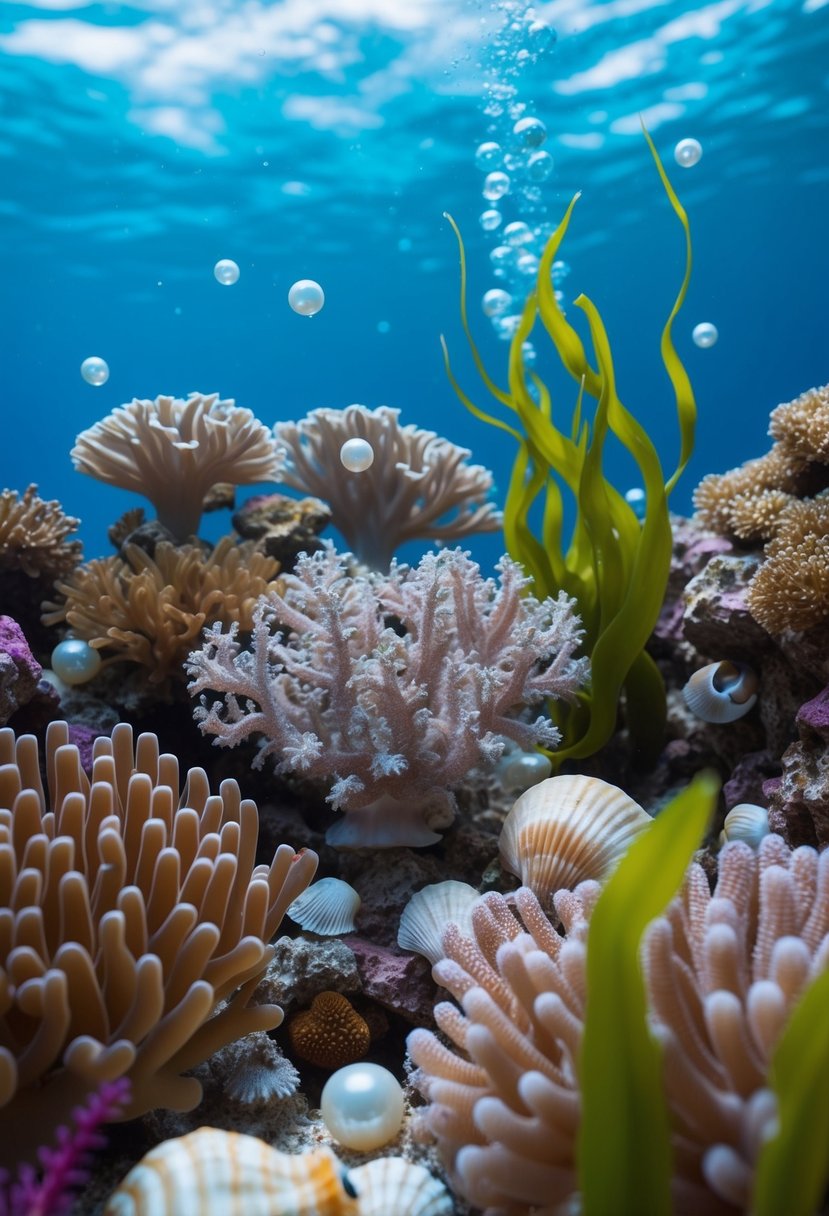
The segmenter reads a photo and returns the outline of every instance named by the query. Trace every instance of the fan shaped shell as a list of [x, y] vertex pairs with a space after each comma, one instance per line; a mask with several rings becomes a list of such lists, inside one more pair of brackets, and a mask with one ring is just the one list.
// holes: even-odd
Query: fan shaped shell
[[288, 908], [288, 914], [304, 930], [325, 936], [330, 936], [352, 932], [355, 927], [356, 917], [361, 904], [361, 899], [357, 891], [348, 883], [335, 877], [326, 877], [308, 887]]
[[693, 673], [682, 690], [684, 699], [690, 711], [703, 721], [714, 724], [721, 724], [735, 721], [747, 714], [756, 703], [759, 681], [755, 671], [746, 664], [725, 660], [704, 666]]
[[280, 1152], [255, 1137], [204, 1127], [184, 1136], [166, 1141], [154, 1148], [130, 1171], [108, 1201], [103, 1216], [272, 1216], [277, 1212], [282, 1216], [358, 1216], [359, 1208], [344, 1188], [342, 1167], [327, 1149], [294, 1156]]
[[558, 775], [533, 786], [518, 798], [504, 822], [499, 843], [501, 862], [504, 868], [520, 877], [524, 886], [530, 887], [543, 904], [559, 889], [571, 889], [584, 880], [604, 881], [634, 838], [651, 823], [651, 817], [621, 789], [597, 778], [581, 775]]
[[422, 1166], [407, 1161], [401, 1157], [384, 1157], [349, 1170], [349, 1180], [357, 1192], [360, 1216], [452, 1216], [453, 1201], [445, 1186]]
[[412, 896], [401, 915], [397, 940], [400, 948], [422, 954], [433, 964], [444, 957], [442, 938], [446, 926], [451, 922], [457, 923], [465, 935], [471, 932], [471, 910], [480, 893], [469, 884], [453, 880], [427, 885]]

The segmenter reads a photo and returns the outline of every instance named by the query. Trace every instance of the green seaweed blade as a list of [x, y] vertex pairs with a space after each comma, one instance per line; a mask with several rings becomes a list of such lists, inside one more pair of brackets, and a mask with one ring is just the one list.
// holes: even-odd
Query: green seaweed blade
[[763, 1146], [756, 1169], [754, 1202], [751, 1207], [752, 1216], [812, 1216], [819, 1209], [829, 1183], [829, 972], [825, 972], [811, 983], [795, 1008], [772, 1058], [772, 1087], [778, 1099], [779, 1132]]
[[714, 774], [703, 772], [663, 810], [651, 826], [633, 844], [606, 885], [592, 914], [587, 945], [587, 1005], [579, 1068], [583, 1113], [578, 1142], [579, 1178], [585, 1216], [670, 1216], [671, 1154], [667, 1108], [663, 1097], [660, 1052], [648, 1029], [645, 991], [639, 965], [640, 941], [647, 924], [661, 914], [681, 884], [687, 866], [709, 823], [720, 784]]

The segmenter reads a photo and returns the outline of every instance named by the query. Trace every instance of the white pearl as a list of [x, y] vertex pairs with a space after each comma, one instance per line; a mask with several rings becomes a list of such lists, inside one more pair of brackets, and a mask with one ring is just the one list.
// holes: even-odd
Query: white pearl
[[82, 639], [71, 638], [63, 641], [54, 648], [51, 657], [52, 669], [59, 679], [69, 686], [85, 683], [93, 678], [101, 668], [101, 658], [99, 652]]
[[675, 159], [678, 165], [685, 168], [692, 167], [698, 163], [702, 156], [703, 151], [702, 146], [699, 141], [693, 138], [687, 138], [678, 142], [675, 147], [674, 154]]
[[320, 1106], [323, 1121], [333, 1138], [345, 1147], [363, 1152], [375, 1150], [394, 1138], [400, 1130], [404, 1116], [404, 1100], [402, 1088], [391, 1072], [381, 1066], [367, 1062], [359, 1062], [339, 1069], [328, 1079], [322, 1091]]
[[551, 760], [541, 752], [529, 753], [518, 751], [503, 757], [498, 767], [498, 774], [502, 788], [506, 791], [523, 791], [551, 776]]
[[325, 298], [322, 287], [315, 280], [303, 279], [295, 282], [288, 291], [288, 302], [293, 311], [300, 315], [307, 316], [313, 316], [323, 308]]
[[374, 451], [370, 443], [366, 439], [355, 437], [343, 442], [340, 451], [340, 460], [344, 467], [351, 472], [361, 472], [366, 470], [372, 465], [374, 458]]
[[83, 360], [81, 367], [81, 374], [83, 379], [92, 386], [101, 386], [108, 380], [110, 372], [106, 361], [99, 357], [91, 356]]
[[709, 322], [702, 322], [695, 326], [692, 332], [692, 339], [697, 346], [703, 349], [712, 347], [718, 341], [718, 331], [715, 325]]
[[214, 276], [219, 283], [223, 285], [232, 285], [236, 283], [240, 276], [240, 269], [237, 263], [230, 259], [221, 259], [214, 265]]

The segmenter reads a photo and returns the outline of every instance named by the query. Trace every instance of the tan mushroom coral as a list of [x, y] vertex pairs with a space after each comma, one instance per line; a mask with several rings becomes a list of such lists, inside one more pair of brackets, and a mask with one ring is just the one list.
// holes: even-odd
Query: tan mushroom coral
[[228, 627], [234, 621], [244, 630], [252, 629], [253, 612], [259, 598], [276, 589], [277, 561], [254, 551], [252, 545], [241, 546], [226, 536], [209, 553], [196, 544], [177, 547], [163, 541], [156, 546], [153, 558], [136, 544], [125, 544], [122, 556], [93, 560], [78, 568], [70, 580], [56, 584], [57, 591], [65, 598], [62, 604], [47, 603], [43, 621], [49, 625], [64, 621], [70, 625], [75, 636], [89, 642], [107, 662], [124, 661], [142, 666], [157, 694], [169, 692], [175, 680], [184, 678], [183, 664], [205, 625], [220, 622]]
[[154, 503], [160, 523], [179, 541], [197, 533], [205, 496], [217, 482], [228, 482], [235, 485], [276, 480], [282, 463], [268, 429], [256, 420], [250, 410], [237, 407], [233, 400], [220, 400], [217, 394], [191, 394], [186, 401], [162, 395], [153, 400], [133, 399], [78, 436], [71, 453], [76, 469], [105, 482], [140, 493]]
[[157, 736], [143, 733], [133, 749], [132, 728], [120, 723], [110, 738], [96, 740], [91, 784], [82, 770], [77, 748], [69, 744], [66, 723], [50, 725], [46, 743], [47, 798], [42, 788], [36, 739], [0, 729], [0, 1156], [6, 1164], [45, 1140], [85, 1089], [126, 1073], [133, 1086], [126, 1118], [159, 1106], [191, 1110], [202, 1097], [199, 1081], [184, 1074], [225, 1044], [253, 1031], [272, 1029], [283, 1020], [278, 1005], [251, 1005], [251, 995], [274, 952], [269, 943], [286, 909], [313, 878], [317, 855], [280, 844], [270, 865], [256, 865], [258, 810], [229, 779], [212, 795], [204, 770], [190, 769], [179, 798], [179, 767], [175, 755], [160, 754]]
[[[398, 423], [400, 410], [382, 406], [372, 410], [359, 404], [343, 409], [316, 409], [300, 422], [278, 422], [273, 429], [278, 445], [287, 453], [288, 463], [280, 478], [283, 483], [328, 502], [332, 511], [332, 521], [356, 556], [370, 568], [386, 571], [396, 548], [405, 542], [422, 538], [452, 543], [475, 532], [499, 530], [502, 516], [487, 498], [492, 487], [492, 475], [484, 466], [467, 464], [470, 452], [429, 431]], [[357, 438], [368, 441], [375, 455], [370, 467], [359, 472], [347, 472], [339, 456], [344, 442]]]
[[80, 521], [65, 514], [59, 502], [42, 500], [37, 493], [37, 485], [31, 483], [22, 495], [13, 490], [7, 489], [0, 492], [0, 571], [22, 571], [33, 579], [41, 576], [51, 579], [66, 576], [81, 559], [81, 542], [77, 540], [67, 541], [67, 536], [76, 530]]

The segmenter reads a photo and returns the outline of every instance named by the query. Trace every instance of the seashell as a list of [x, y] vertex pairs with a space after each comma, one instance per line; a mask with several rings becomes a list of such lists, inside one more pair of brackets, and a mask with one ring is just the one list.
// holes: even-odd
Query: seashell
[[443, 933], [450, 921], [456, 923], [464, 934], [471, 934], [471, 908], [479, 896], [478, 890], [467, 883], [453, 880], [448, 880], [426, 886], [412, 896], [401, 914], [397, 939], [398, 945], [403, 949], [421, 954], [434, 964], [445, 956], [442, 946]]
[[516, 800], [503, 825], [499, 845], [502, 867], [520, 877], [524, 886], [529, 886], [543, 904], [559, 889], [571, 889], [584, 880], [604, 881], [635, 837], [651, 823], [651, 817], [621, 789], [597, 778], [581, 775], [558, 775], [529, 788]]
[[287, 909], [288, 915], [305, 930], [324, 936], [349, 933], [354, 930], [356, 917], [361, 904], [361, 898], [355, 889], [345, 881], [328, 876], [309, 886]]
[[127, 1175], [108, 1200], [103, 1216], [272, 1216], [277, 1212], [282, 1216], [359, 1216], [359, 1208], [352, 1194], [353, 1189], [334, 1155], [327, 1149], [296, 1155], [284, 1154], [255, 1137], [204, 1126], [187, 1135], [165, 1141], [150, 1151]]
[[730, 841], [739, 840], [756, 849], [762, 840], [770, 831], [767, 808], [754, 804], [742, 803], [734, 806], [725, 816], [724, 825], [719, 837], [720, 848]]
[[349, 1171], [349, 1180], [357, 1192], [360, 1216], [452, 1216], [453, 1200], [446, 1187], [424, 1167], [410, 1162], [401, 1157], [387, 1157], [376, 1159]]
[[723, 660], [705, 666], [692, 674], [682, 690], [684, 699], [691, 712], [705, 722], [720, 724], [735, 721], [747, 714], [756, 703], [759, 680], [755, 671], [745, 663]]

